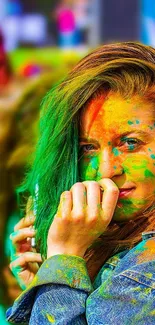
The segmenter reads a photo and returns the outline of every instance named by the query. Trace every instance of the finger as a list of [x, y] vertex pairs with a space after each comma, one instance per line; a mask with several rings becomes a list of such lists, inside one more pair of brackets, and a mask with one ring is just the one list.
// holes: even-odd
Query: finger
[[89, 221], [90, 219], [94, 220], [99, 216], [100, 208], [101, 207], [100, 204], [101, 200], [100, 187], [98, 183], [94, 181], [86, 181], [82, 183], [85, 185], [87, 192], [87, 202]]
[[35, 220], [35, 216], [32, 209], [33, 204], [33, 200], [32, 197], [29, 197], [26, 207], [26, 216], [23, 218], [15, 225], [14, 230], [15, 231], [19, 229], [27, 227], [33, 225]]
[[42, 263], [42, 258], [40, 253], [27, 252], [22, 254], [21, 255], [16, 257], [17, 258], [13, 260], [10, 264], [10, 269], [12, 270], [18, 267], [23, 268], [28, 264], [26, 263]]
[[85, 186], [87, 190], [87, 205], [90, 206], [92, 207], [90, 208], [96, 208], [99, 204], [100, 206], [101, 198], [100, 191], [100, 187], [98, 183], [94, 181], [86, 181], [82, 183], [85, 185]]
[[11, 232], [10, 238], [13, 244], [19, 243], [19, 242], [24, 240], [28, 238], [28, 237], [32, 237], [31, 238], [35, 236], [36, 232], [34, 228], [22, 228], [24, 229], [20, 229], [12, 233]]
[[14, 230], [15, 231], [19, 230], [20, 229], [28, 227], [33, 225], [35, 221], [35, 217], [33, 212], [31, 211], [32, 212], [28, 215], [25, 215], [27, 216], [23, 218], [15, 225]]
[[71, 189], [73, 201], [73, 209], [72, 207], [74, 217], [78, 219], [84, 216], [84, 212], [86, 208], [86, 189], [84, 185], [84, 184], [79, 182], [79, 183], [74, 184]]
[[17, 252], [17, 248], [15, 244], [11, 244], [13, 243], [11, 241], [10, 250], [10, 254], [11, 262], [15, 257]]
[[102, 189], [103, 189], [102, 202], [102, 209], [104, 213], [103, 214], [104, 218], [107, 218], [107, 220], [111, 220], [114, 213], [118, 199], [119, 194], [119, 190], [115, 183], [110, 179], [106, 178], [99, 180], [98, 182]]
[[31, 195], [28, 199], [26, 206], [26, 215], [29, 215], [30, 212], [33, 211], [33, 199]]
[[72, 204], [72, 195], [70, 191], [66, 191], [61, 194], [60, 201], [58, 209], [57, 216], [63, 218], [63, 219], [65, 218], [69, 218], [70, 214], [71, 214]]

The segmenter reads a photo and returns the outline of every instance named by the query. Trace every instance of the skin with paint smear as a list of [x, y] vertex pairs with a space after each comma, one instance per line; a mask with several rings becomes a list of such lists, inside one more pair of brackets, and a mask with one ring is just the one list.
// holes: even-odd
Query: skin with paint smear
[[113, 220], [122, 221], [133, 219], [144, 211], [153, 204], [155, 191], [155, 114], [153, 104], [145, 101], [142, 97], [135, 95], [131, 98], [127, 99], [123, 99], [119, 93], [109, 92], [109, 94], [103, 94], [91, 100], [81, 114], [80, 133], [80, 173], [81, 181], [88, 180], [93, 180], [97, 181], [103, 178], [109, 178], [117, 185], [119, 189], [130, 189], [126, 196], [120, 196], [113, 216]]

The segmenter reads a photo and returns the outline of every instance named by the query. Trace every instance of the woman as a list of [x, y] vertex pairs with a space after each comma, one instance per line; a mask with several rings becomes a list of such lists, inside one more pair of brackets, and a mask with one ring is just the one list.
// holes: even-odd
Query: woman
[[[155, 252], [154, 229], [155, 225], [154, 214], [155, 173], [155, 133], [154, 112], [155, 90], [155, 49], [141, 44], [128, 42], [102, 46], [81, 60], [64, 81], [46, 96], [43, 107], [40, 130], [41, 134], [32, 170], [28, 175], [23, 190], [28, 191], [33, 198], [29, 200], [26, 218], [22, 219], [11, 236], [14, 247], [11, 267], [28, 289], [15, 301], [14, 305], [7, 313], [8, 320], [18, 324], [24, 320], [26, 324], [127, 324], [153, 324], [155, 319], [155, 290], [154, 276]], [[34, 278], [35, 273], [41, 260], [40, 254], [32, 251], [26, 239], [35, 236], [37, 244], [37, 252], [41, 252], [44, 262]], [[32, 210], [32, 205], [37, 206], [36, 221]], [[35, 222], [36, 231], [30, 227]]]

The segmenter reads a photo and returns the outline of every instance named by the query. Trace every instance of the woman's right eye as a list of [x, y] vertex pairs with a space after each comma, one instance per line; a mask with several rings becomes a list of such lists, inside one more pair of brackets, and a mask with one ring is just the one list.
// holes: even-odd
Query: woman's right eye
[[83, 153], [87, 153], [97, 150], [96, 146], [93, 144], [82, 144], [81, 146], [80, 144], [80, 149]]

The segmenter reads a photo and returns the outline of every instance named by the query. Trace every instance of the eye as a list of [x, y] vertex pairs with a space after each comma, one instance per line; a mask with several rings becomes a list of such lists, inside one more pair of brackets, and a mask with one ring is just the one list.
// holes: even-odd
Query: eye
[[124, 138], [122, 139], [121, 140], [122, 145], [125, 145], [128, 150], [132, 150], [136, 149], [143, 144], [145, 143], [141, 140], [136, 138]]
[[80, 144], [80, 151], [82, 151], [84, 153], [94, 152], [96, 149], [97, 151], [97, 149], [96, 145], [92, 144]]

